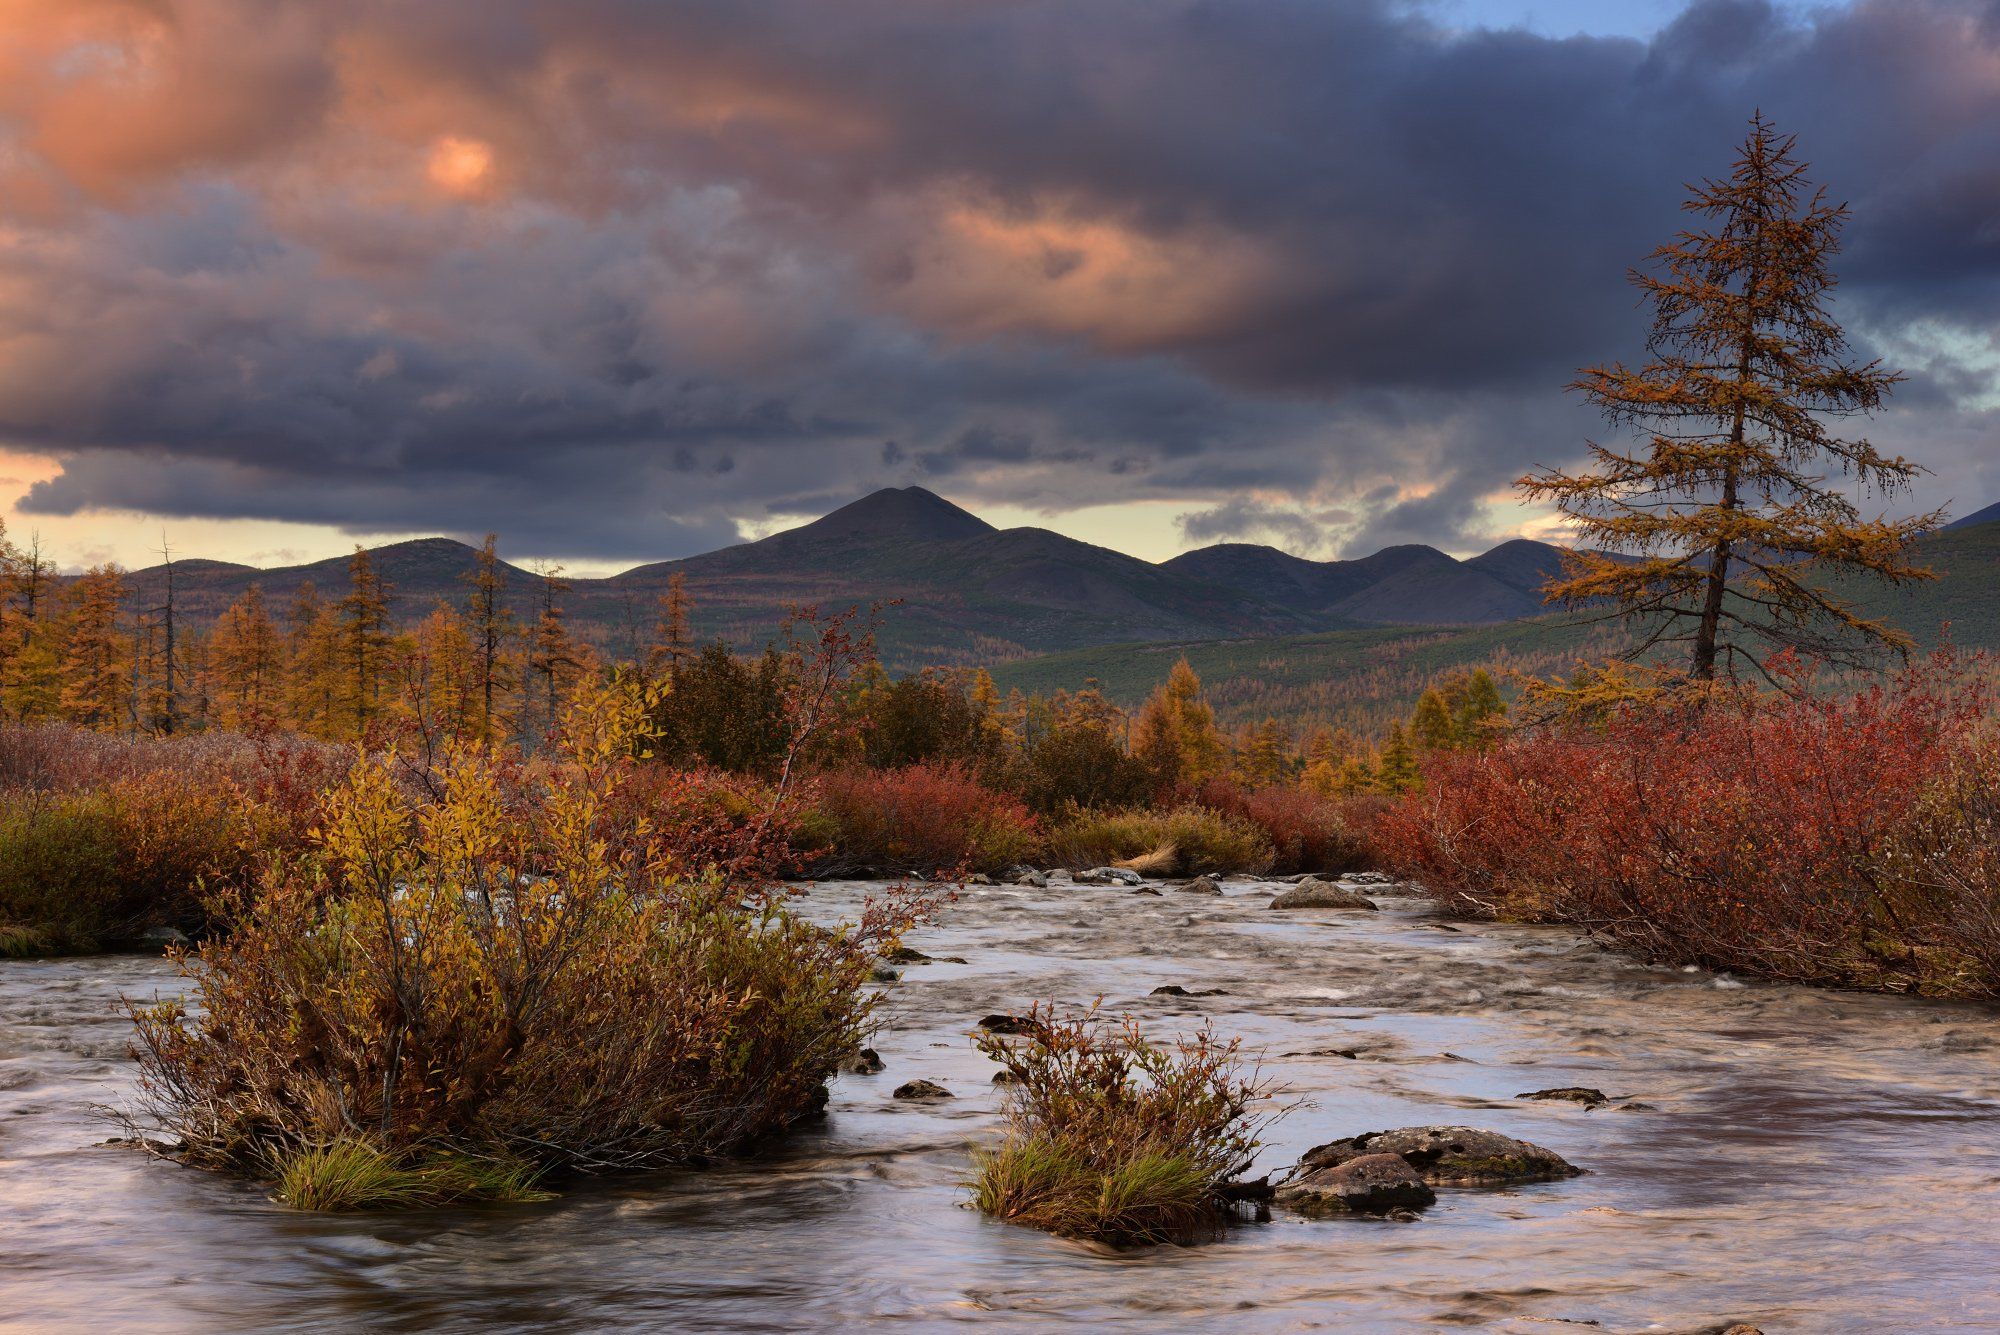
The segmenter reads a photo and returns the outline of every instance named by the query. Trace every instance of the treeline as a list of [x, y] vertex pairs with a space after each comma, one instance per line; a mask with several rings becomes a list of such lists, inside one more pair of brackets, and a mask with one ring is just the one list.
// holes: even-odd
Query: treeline
[[[106, 565], [60, 580], [39, 552], [15, 547], [0, 530], [0, 716], [17, 723], [66, 722], [104, 732], [164, 736], [204, 731], [293, 732], [326, 741], [382, 743], [410, 730], [434, 740], [538, 746], [579, 684], [619, 667], [672, 686], [656, 696], [654, 745], [661, 760], [765, 777], [785, 751], [784, 716], [793, 660], [775, 643], [760, 656], [742, 657], [720, 642], [696, 647], [689, 637], [690, 599], [677, 575], [660, 599], [635, 663], [612, 664], [569, 630], [559, 574], [541, 574], [533, 614], [521, 617], [504, 600], [504, 571], [489, 535], [457, 604], [441, 601], [406, 628], [392, 614], [396, 593], [363, 548], [349, 560], [346, 588], [321, 590], [308, 582], [282, 607], [270, 606], [255, 584], [206, 628], [177, 616], [171, 561], [158, 606], [132, 608], [122, 572]], [[959, 764], [1039, 810], [1152, 802], [1220, 780], [1251, 789], [1298, 785], [1324, 797], [1407, 791], [1422, 752], [1470, 745], [1504, 709], [1490, 674], [1460, 671], [1425, 693], [1415, 715], [1370, 738], [1346, 728], [1290, 729], [1271, 716], [1224, 731], [1185, 660], [1139, 711], [1127, 713], [1090, 680], [1073, 691], [1001, 694], [984, 669], [932, 669], [895, 681], [874, 664], [834, 702], [848, 726], [830, 730], [812, 760], [819, 769]]]
[[[576, 682], [605, 668], [597, 652], [571, 631], [564, 612], [565, 583], [554, 570], [541, 574], [532, 615], [520, 616], [505, 601], [505, 572], [489, 535], [458, 603], [440, 601], [411, 625], [393, 615], [395, 592], [364, 548], [355, 550], [344, 589], [302, 585], [283, 606], [272, 606], [254, 584], [207, 627], [191, 625], [176, 606], [173, 563], [164, 565], [164, 590], [154, 606], [132, 606], [123, 572], [108, 564], [62, 579], [37, 549], [13, 545], [0, 527], [0, 715], [19, 723], [67, 722], [101, 731], [164, 736], [215, 729], [244, 732], [290, 731], [330, 741], [375, 740], [413, 726], [478, 743], [535, 742], [548, 733]], [[685, 606], [678, 579], [661, 601], [644, 659], [652, 667], [688, 651]]]

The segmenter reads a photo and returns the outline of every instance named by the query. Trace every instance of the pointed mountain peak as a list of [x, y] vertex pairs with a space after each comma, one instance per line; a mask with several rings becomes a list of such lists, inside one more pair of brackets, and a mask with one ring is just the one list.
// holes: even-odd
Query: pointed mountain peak
[[950, 541], [986, 535], [996, 531], [993, 526], [921, 486], [880, 489], [792, 532], [795, 537], [821, 540], [894, 539], [909, 541]]

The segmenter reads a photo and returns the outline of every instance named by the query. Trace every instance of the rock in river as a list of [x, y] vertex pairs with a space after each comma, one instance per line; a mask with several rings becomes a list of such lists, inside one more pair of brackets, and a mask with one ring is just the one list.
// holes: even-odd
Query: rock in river
[[1403, 1157], [1393, 1153], [1366, 1154], [1313, 1170], [1277, 1190], [1277, 1202], [1306, 1215], [1358, 1213], [1382, 1213], [1401, 1208], [1421, 1208], [1435, 1203], [1435, 1192]]
[[1399, 1154], [1426, 1184], [1445, 1187], [1481, 1187], [1564, 1179], [1584, 1172], [1551, 1150], [1494, 1132], [1459, 1126], [1428, 1126], [1369, 1133], [1332, 1142], [1309, 1151], [1299, 1163], [1303, 1175], [1369, 1156]]
[[884, 1069], [884, 1064], [878, 1053], [870, 1047], [863, 1047], [843, 1065], [842, 1069], [850, 1074], [864, 1075], [878, 1073]]
[[1207, 895], [1213, 896], [1222, 894], [1220, 887], [1212, 877], [1204, 875], [1184, 884], [1179, 887], [1179, 892], [1183, 893]]
[[1334, 908], [1338, 909], [1375, 910], [1377, 906], [1369, 899], [1334, 883], [1315, 881], [1305, 881], [1275, 897], [1267, 907], [1274, 909]]
[[1008, 1014], [991, 1014], [977, 1022], [980, 1029], [999, 1035], [1030, 1035], [1040, 1032], [1040, 1025], [1033, 1018]]
[[907, 1082], [897, 1087], [893, 1092], [892, 1097], [899, 1100], [930, 1100], [953, 1098], [949, 1090], [938, 1084], [928, 1080], [919, 1079]]
[[1604, 1106], [1610, 1101], [1603, 1092], [1590, 1087], [1559, 1087], [1518, 1094], [1515, 1098], [1525, 1100], [1576, 1102], [1589, 1110]]

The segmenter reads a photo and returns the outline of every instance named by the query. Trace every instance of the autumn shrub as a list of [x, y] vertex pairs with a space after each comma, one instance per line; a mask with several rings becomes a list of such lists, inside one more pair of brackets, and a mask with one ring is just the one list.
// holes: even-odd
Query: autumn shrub
[[1246, 819], [1193, 804], [1157, 811], [1137, 809], [1115, 810], [1072, 809], [1055, 825], [1046, 842], [1050, 862], [1073, 867], [1092, 867], [1171, 850], [1171, 870], [1156, 870], [1155, 874], [1196, 874], [1230, 872], [1261, 873], [1269, 869], [1273, 858], [1272, 844], [1263, 830]]
[[1272, 848], [1269, 870], [1278, 873], [1355, 871], [1372, 866], [1366, 833], [1351, 814], [1365, 805], [1352, 799], [1322, 796], [1302, 788], [1282, 785], [1251, 790], [1218, 778], [1202, 786], [1200, 805], [1243, 821], [1263, 831]]
[[1793, 980], [1954, 995], [1992, 994], [2000, 985], [1976, 924], [1992, 922], [1994, 885], [1976, 854], [1990, 833], [1990, 765], [1981, 758], [1989, 703], [1976, 678], [1942, 661], [1844, 697], [1727, 691], [1624, 709], [1595, 726], [1520, 734], [1488, 753], [1433, 756], [1422, 793], [1402, 800], [1378, 825], [1378, 845], [1388, 864], [1461, 911], [1508, 918], [1576, 923], [1650, 960], [1749, 971]]
[[246, 884], [265, 857], [300, 843], [305, 828], [237, 787], [202, 775], [164, 771], [118, 778], [93, 791], [0, 793], [0, 922], [30, 929], [45, 953], [85, 951], [159, 927], [198, 932], [206, 925], [205, 896], [230, 886]]
[[167, 1131], [194, 1165], [276, 1180], [301, 1203], [404, 1205], [516, 1193], [548, 1170], [598, 1171], [702, 1162], [739, 1152], [816, 1111], [835, 1067], [859, 1045], [875, 1002], [866, 984], [878, 953], [912, 922], [922, 905], [893, 895], [841, 930], [817, 926], [788, 910], [783, 886], [690, 869], [620, 790], [644, 766], [610, 743], [525, 772], [482, 753], [453, 753], [420, 783], [400, 782], [390, 759], [361, 762], [327, 798], [318, 845], [274, 863], [222, 932], [183, 959], [193, 996], [135, 1009], [143, 1096], [133, 1120]]
[[823, 846], [816, 853], [817, 866], [831, 872], [870, 868], [931, 875], [954, 871], [993, 871], [1031, 858], [1039, 845], [1039, 824], [1019, 799], [984, 786], [959, 764], [911, 765], [891, 770], [844, 770], [822, 778], [812, 809]]
[[1034, 1009], [1025, 1039], [982, 1033], [975, 1040], [983, 1052], [1005, 1068], [1006, 1139], [978, 1156], [972, 1189], [978, 1209], [996, 1218], [1070, 1237], [1123, 1245], [1197, 1241], [1217, 1233], [1230, 1216], [1229, 1187], [1249, 1168], [1267, 1119], [1249, 1111], [1269, 1090], [1255, 1072], [1243, 1069], [1236, 1041], [1222, 1042], [1206, 1030], [1167, 1046], [1148, 1041], [1132, 1021], [1114, 1025], [1091, 1014], [1061, 1019], [1048, 1007]]

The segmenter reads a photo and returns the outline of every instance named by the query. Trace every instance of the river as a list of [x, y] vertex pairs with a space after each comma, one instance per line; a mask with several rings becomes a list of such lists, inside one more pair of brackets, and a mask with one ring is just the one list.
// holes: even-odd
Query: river
[[[1104, 888], [970, 887], [907, 944], [967, 962], [912, 964], [889, 990], [877, 1075], [840, 1078], [827, 1120], [773, 1156], [721, 1169], [583, 1182], [549, 1203], [384, 1216], [309, 1216], [273, 1205], [262, 1190], [99, 1144], [120, 1131], [99, 1110], [130, 1098], [133, 1074], [116, 999], [177, 989], [165, 961], [135, 956], [0, 962], [0, 1327], [165, 1331], [792, 1331], [854, 1328], [1187, 1331], [1398, 1331], [1424, 1327], [1544, 1332], [1575, 1321], [1610, 1331], [1698, 1331], [1744, 1320], [1771, 1331], [2000, 1330], [2000, 1016], [1992, 1009], [1826, 992], [1637, 966], [1559, 929], [1443, 922], [1421, 900], [1385, 896], [1381, 913], [1267, 910], [1274, 887], [1234, 880], [1222, 898]], [[969, 1147], [995, 1138], [999, 1094], [966, 1034], [982, 1014], [1096, 997], [1163, 1035], [1201, 1023], [1241, 1038], [1301, 1106], [1273, 1128], [1258, 1170], [1288, 1166], [1306, 1147], [1356, 1132], [1432, 1122], [1485, 1126], [1556, 1148], [1589, 1175], [1515, 1190], [1449, 1191], [1416, 1222], [1275, 1218], [1201, 1247], [1112, 1252], [989, 1221], [963, 1207]], [[1601, 1111], [1513, 1096], [1565, 1084], [1595, 1086], [1617, 1101]], [[813, 887], [814, 916], [851, 914], [868, 885]], [[928, 1105], [891, 1099], [895, 1085], [921, 1076], [957, 1095]], [[1227, 993], [1202, 999], [1150, 995], [1166, 984]]]

